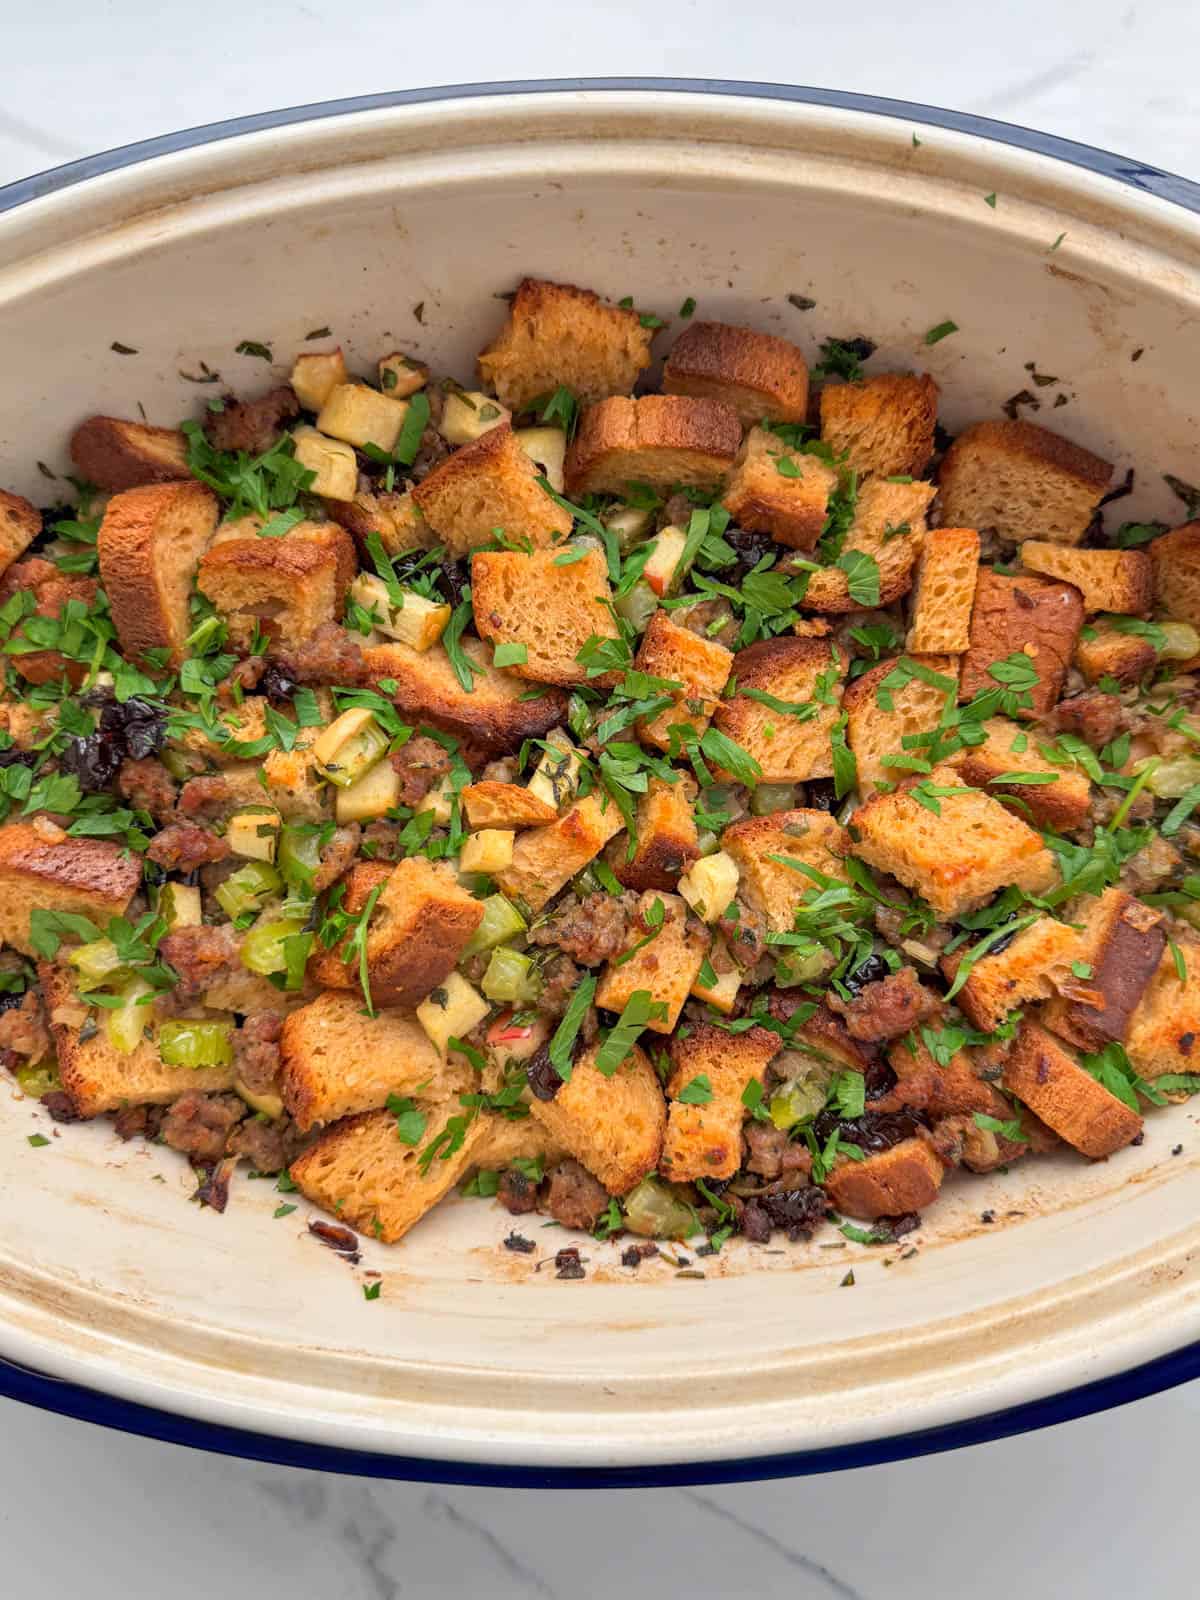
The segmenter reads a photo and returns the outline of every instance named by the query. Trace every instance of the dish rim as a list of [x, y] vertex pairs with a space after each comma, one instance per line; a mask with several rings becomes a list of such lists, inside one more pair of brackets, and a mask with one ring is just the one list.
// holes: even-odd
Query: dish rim
[[[884, 1464], [996, 1440], [1081, 1418], [1173, 1388], [1200, 1376], [1200, 1340], [1121, 1372], [1002, 1410], [944, 1425], [821, 1449], [652, 1466], [547, 1468], [378, 1454], [234, 1428], [144, 1405], [0, 1359], [0, 1397], [135, 1435], [248, 1460], [383, 1479], [499, 1487], [622, 1488], [754, 1481]], [[1000, 120], [911, 101], [841, 90], [747, 80], [638, 76], [552, 78], [441, 85], [345, 97], [220, 120], [114, 147], [0, 186], [0, 214], [5, 214], [83, 183], [158, 159], [242, 136], [344, 116], [413, 106], [514, 96], [606, 92], [711, 96], [817, 107], [946, 130], [1056, 160], [1200, 215], [1200, 183], [1106, 149]]]

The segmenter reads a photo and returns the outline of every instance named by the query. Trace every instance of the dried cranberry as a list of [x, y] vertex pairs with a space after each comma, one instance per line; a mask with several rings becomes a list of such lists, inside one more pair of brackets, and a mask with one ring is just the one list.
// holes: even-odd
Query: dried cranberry
[[927, 1125], [925, 1118], [919, 1114], [906, 1110], [899, 1112], [866, 1112], [859, 1118], [839, 1119], [832, 1111], [825, 1111], [816, 1118], [813, 1127], [815, 1137], [823, 1144], [837, 1131], [844, 1143], [853, 1144], [868, 1153], [877, 1153], [893, 1147], [916, 1133], [919, 1127]]
[[17, 765], [24, 765], [32, 768], [37, 764], [38, 756], [36, 752], [20, 750], [13, 745], [8, 748], [0, 751], [0, 768], [5, 768]]
[[885, 958], [880, 953], [871, 953], [861, 963], [843, 977], [842, 982], [851, 995], [858, 995], [867, 984], [877, 981], [887, 976], [891, 970]]
[[75, 776], [83, 793], [94, 793], [109, 789], [124, 760], [124, 743], [111, 735], [98, 731], [85, 737], [76, 737], [69, 740], [60, 755], [58, 764], [64, 773]]
[[20, 1007], [24, 1000], [24, 992], [5, 992], [0, 994], [0, 1014], [8, 1010]]
[[771, 1218], [758, 1201], [750, 1201], [743, 1209], [741, 1220], [741, 1230], [744, 1236], [752, 1242], [763, 1243], [769, 1242], [772, 1230]]
[[734, 587], [738, 586], [755, 566], [767, 556], [774, 558], [781, 553], [780, 548], [768, 533], [732, 527], [727, 529], [723, 536], [727, 543], [733, 547], [739, 558], [736, 566], [723, 574]]
[[804, 787], [805, 804], [808, 808], [830, 813], [836, 809], [838, 802], [834, 779], [815, 779], [807, 782]]
[[272, 705], [277, 707], [290, 704], [299, 687], [298, 682], [276, 661], [268, 659], [259, 681], [258, 687]]
[[438, 568], [432, 569], [436, 581], [450, 604], [456, 608], [467, 597], [465, 591], [470, 587], [470, 569], [465, 563], [447, 561]]
[[581, 1260], [579, 1247], [570, 1246], [559, 1250], [555, 1256], [556, 1278], [564, 1280], [578, 1280], [586, 1277], [586, 1272]]
[[124, 752], [130, 759], [145, 759], [157, 753], [166, 741], [166, 711], [140, 698], [133, 697], [124, 702], [110, 702], [101, 708], [98, 731], [111, 737], [124, 748]]
[[810, 1237], [829, 1209], [829, 1203], [823, 1191], [817, 1187], [808, 1186], [803, 1188], [761, 1195], [757, 1202], [774, 1226], [785, 1230], [792, 1241]]
[[554, 1099], [563, 1081], [551, 1061], [547, 1045], [543, 1044], [530, 1060], [527, 1069], [527, 1079], [531, 1090], [535, 1097], [542, 1101], [550, 1101]]
[[897, 1076], [886, 1058], [878, 1048], [860, 1042], [860, 1049], [869, 1050], [873, 1052], [864, 1073], [865, 1096], [868, 1101], [880, 1098], [890, 1092], [897, 1084]]

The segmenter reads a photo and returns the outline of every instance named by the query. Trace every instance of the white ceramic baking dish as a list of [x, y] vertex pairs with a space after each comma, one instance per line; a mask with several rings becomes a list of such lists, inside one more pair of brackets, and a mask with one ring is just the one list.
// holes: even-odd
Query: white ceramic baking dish
[[[807, 91], [631, 84], [404, 96], [366, 108], [319, 108], [112, 157], [0, 194], [0, 342], [9, 378], [0, 400], [0, 483], [46, 501], [70, 426], [97, 409], [173, 423], [211, 395], [183, 379], [206, 364], [238, 389], [264, 382], [263, 362], [233, 353], [240, 339], [268, 343], [284, 364], [309, 331], [327, 325], [362, 367], [396, 344], [464, 377], [503, 310], [494, 297], [527, 272], [576, 281], [671, 316], [689, 294], [703, 313], [787, 334], [812, 354], [823, 336], [867, 334], [882, 346], [876, 367], [927, 367], [941, 382], [948, 424], [994, 415], [1014, 392], [1031, 388], [1047, 422], [1140, 474], [1126, 515], [1179, 516], [1161, 473], [1196, 478], [1200, 223], [1191, 186], [1099, 154], [942, 113]], [[694, 1467], [861, 1446], [994, 1413], [1180, 1352], [1200, 1334], [1200, 1140], [1189, 1108], [1151, 1117], [1144, 1144], [1100, 1165], [1045, 1160], [989, 1180], [951, 1181], [910, 1256], [822, 1239], [807, 1249], [728, 1245], [697, 1281], [650, 1262], [632, 1279], [610, 1246], [588, 1246], [589, 1278], [567, 1283], [498, 1247], [509, 1219], [478, 1201], [450, 1201], [394, 1251], [363, 1241], [363, 1267], [383, 1272], [381, 1298], [365, 1303], [359, 1275], [305, 1234], [306, 1207], [277, 1220], [273, 1186], [239, 1179], [224, 1217], [189, 1204], [190, 1173], [170, 1152], [117, 1142], [107, 1124], [63, 1129], [44, 1149], [27, 1144], [42, 1116], [9, 1087], [0, 1088], [0, 1356], [122, 1400], [306, 1445], [427, 1459], [458, 1470]], [[960, 331], [928, 348], [923, 333], [949, 318]]]

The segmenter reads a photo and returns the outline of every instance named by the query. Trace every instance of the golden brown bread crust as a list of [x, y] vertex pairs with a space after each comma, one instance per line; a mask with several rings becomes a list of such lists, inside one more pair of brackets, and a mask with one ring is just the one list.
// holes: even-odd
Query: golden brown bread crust
[[75, 468], [87, 482], [107, 491], [122, 491], [148, 484], [190, 479], [187, 439], [181, 431], [105, 416], [95, 416], [82, 423], [72, 436], [70, 451]]
[[861, 475], [922, 477], [933, 454], [939, 390], [935, 381], [926, 374], [885, 373], [856, 383], [824, 384], [820, 396], [821, 437], [839, 455], [847, 453], [849, 466]]
[[[637, 991], [649, 992], [653, 1002], [664, 1005], [666, 1015], [653, 1017], [646, 1024], [653, 1033], [670, 1034], [674, 1029], [711, 943], [711, 935], [680, 896], [651, 889], [642, 893], [635, 914], [631, 917], [622, 953], [606, 964], [595, 997], [597, 1006], [619, 1014]], [[661, 921], [656, 927], [649, 917], [656, 905], [662, 905]]]
[[607, 305], [591, 290], [526, 277], [516, 288], [505, 327], [477, 359], [482, 383], [508, 407], [519, 412], [564, 384], [585, 404], [632, 390], [638, 374], [650, 364], [650, 347], [655, 329], [643, 327], [637, 310]]
[[786, 449], [779, 436], [761, 427], [751, 427], [735, 460], [722, 494], [722, 502], [738, 526], [750, 531], [768, 532], [777, 542], [806, 553], [813, 549], [823, 531], [830, 497], [838, 486], [838, 473], [815, 455]]
[[[323, 989], [360, 990], [358, 971], [347, 963], [344, 955], [350, 934], [339, 943], [327, 949], [316, 940], [306, 968], [308, 980]], [[394, 868], [390, 862], [361, 860], [355, 862], [342, 879], [345, 889], [339, 908], [350, 914], [361, 913], [372, 891], [386, 883]]]
[[582, 870], [624, 826], [616, 805], [607, 799], [607, 808], [593, 792], [577, 801], [553, 823], [525, 830], [515, 840], [512, 863], [495, 875], [502, 892], [511, 897], [520, 897], [535, 912], [541, 910], [575, 873]]
[[642, 637], [635, 660], [637, 670], [684, 686], [673, 693], [674, 704], [637, 726], [640, 738], [667, 751], [671, 746], [671, 727], [687, 723], [697, 741], [707, 728], [733, 666], [734, 654], [714, 640], [708, 640], [673, 622], [662, 608], [654, 612]]
[[799, 348], [780, 337], [718, 322], [693, 321], [677, 340], [663, 369], [663, 393], [717, 399], [735, 408], [744, 426], [753, 426], [765, 417], [775, 421], [806, 421], [808, 400], [808, 368]]
[[919, 1137], [911, 1137], [880, 1153], [868, 1156], [862, 1161], [840, 1159], [823, 1186], [839, 1212], [857, 1218], [871, 1220], [922, 1211], [936, 1199], [945, 1173], [944, 1165], [929, 1144]]
[[646, 1054], [637, 1046], [611, 1077], [603, 1075], [594, 1065], [599, 1046], [592, 1046], [575, 1061], [569, 1081], [561, 1085], [552, 1100], [533, 1099], [530, 1111], [552, 1137], [593, 1173], [611, 1194], [624, 1195], [659, 1164], [666, 1124], [666, 1107], [657, 1075]]
[[106, 507], [97, 540], [100, 573], [123, 652], [134, 661], [149, 649], [167, 649], [170, 663], [178, 665], [190, 627], [189, 598], [199, 562], [216, 526], [219, 510], [216, 496], [204, 485], [194, 480], [136, 488], [115, 495]]
[[42, 515], [27, 499], [6, 491], [0, 491], [0, 575], [16, 561], [42, 530]]
[[915, 655], [908, 658], [951, 682], [952, 686], [948, 691], [915, 677], [901, 687], [883, 691], [891, 700], [890, 711], [878, 699], [883, 681], [896, 669], [899, 658], [886, 659], [847, 685], [841, 703], [847, 715], [847, 742], [856, 759], [860, 789], [898, 781], [905, 769], [886, 763], [885, 756], [921, 756], [921, 749], [903, 746], [903, 739], [936, 729], [948, 696], [954, 697], [957, 687], [957, 662], [949, 655]]
[[[853, 522], [842, 548], [843, 557], [852, 552], [866, 553], [876, 562], [879, 573], [879, 605], [888, 606], [899, 599], [911, 588], [913, 572], [926, 532], [926, 513], [935, 491], [929, 483], [893, 483], [872, 476], [859, 488]], [[851, 595], [848, 575], [839, 566], [826, 566], [810, 574], [802, 605], [806, 609], [839, 614], [863, 608]]]
[[[1140, 1075], [1150, 1080], [1166, 1073], [1194, 1074], [1200, 1071], [1200, 937], [1175, 926], [1175, 951], [1167, 950], [1132, 1017], [1125, 1040], [1127, 1054]], [[1176, 963], [1176, 950], [1185, 975], [1181, 980]]]
[[695, 796], [695, 785], [683, 776], [674, 784], [653, 776], [636, 809], [637, 839], [633, 859], [627, 859], [627, 851], [620, 843], [609, 852], [615, 876], [630, 889], [674, 891], [680, 877], [699, 856], [698, 834], [692, 807]]
[[470, 693], [463, 688], [442, 645], [421, 653], [399, 642], [363, 648], [363, 662], [370, 684], [395, 683], [385, 690], [408, 719], [431, 724], [494, 755], [516, 749], [524, 739], [542, 737], [566, 720], [567, 698], [563, 690], [547, 687], [537, 699], [521, 700], [529, 686], [509, 672], [493, 668], [491, 646], [466, 637], [461, 641], [462, 651], [479, 670]]
[[1188, 622], [1200, 628], [1200, 521], [1191, 521], [1150, 542], [1148, 552], [1153, 566], [1155, 594], [1159, 607], [1167, 617]]
[[141, 859], [112, 841], [101, 839], [64, 837], [58, 842], [46, 842], [32, 822], [10, 822], [0, 828], [0, 939], [27, 955], [34, 954], [29, 935], [30, 913], [39, 907], [86, 916], [103, 928], [110, 918], [123, 915], [141, 882]]
[[1167, 934], [1162, 913], [1143, 904], [1119, 888], [1110, 888], [1090, 907], [1083, 939], [1083, 959], [1091, 968], [1090, 975], [1076, 981], [1062, 997], [1051, 1001], [1042, 1014], [1047, 1026], [1085, 1052], [1099, 1052], [1112, 1041], [1124, 1041], [1132, 1018], [1166, 951]]
[[[966, 747], [950, 756], [947, 763], [955, 768], [966, 783], [999, 798], [1007, 797], [1017, 803], [1018, 812], [1039, 826], [1062, 832], [1079, 828], [1087, 818], [1091, 801], [1091, 786], [1085, 773], [1080, 768], [1057, 765], [1041, 755], [1038, 738], [1004, 718], [992, 718], [981, 724], [987, 737], [982, 744]], [[1006, 774], [1054, 774], [1054, 782], [1033, 784], [1004, 780]]]
[[513, 674], [527, 680], [571, 687], [588, 682], [606, 684], [610, 677], [589, 678], [587, 668], [576, 658], [591, 638], [610, 639], [619, 637], [603, 551], [588, 549], [580, 559], [561, 564], [562, 549], [528, 552], [506, 550], [475, 553], [471, 563], [474, 618], [478, 633], [493, 644], [514, 643], [525, 645], [526, 660], [512, 664]]
[[1046, 716], [1059, 699], [1083, 623], [1083, 606], [1078, 590], [1069, 584], [1023, 575], [1008, 577], [983, 567], [979, 572], [972, 615], [970, 645], [961, 665], [959, 697], [963, 703], [998, 684], [987, 669], [1018, 651], [1030, 655], [1039, 680], [1029, 691], [1031, 705], [1016, 712], [1021, 719], [1037, 720]]
[[[960, 1008], [976, 1027], [988, 1033], [998, 1028], [1014, 1008], [1033, 1000], [1050, 1000], [1061, 986], [1073, 983], [1072, 963], [1084, 958], [1083, 941], [1075, 928], [1046, 914], [1019, 933], [1006, 947], [984, 955], [975, 962], [957, 997]], [[956, 976], [967, 947], [961, 947], [951, 956], [942, 958], [941, 967], [948, 981]]]
[[1064, 1045], [1031, 1021], [1025, 1020], [1004, 1065], [1003, 1086], [1036, 1113], [1038, 1117], [1076, 1149], [1094, 1159], [1103, 1159], [1129, 1144], [1143, 1128], [1143, 1118], [1108, 1091], [1076, 1062]]
[[301, 647], [324, 623], [332, 623], [341, 615], [347, 588], [357, 568], [353, 540], [338, 524], [301, 523], [281, 538], [221, 537], [219, 533], [199, 562], [197, 586], [227, 620], [232, 638], [245, 645], [258, 626], [288, 648]]
[[1158, 658], [1154, 645], [1144, 636], [1124, 633], [1101, 621], [1090, 623], [1080, 634], [1074, 650], [1073, 663], [1090, 685], [1097, 683], [1103, 678], [1112, 678], [1121, 686], [1131, 686], [1140, 682], [1156, 665]]
[[980, 540], [976, 530], [943, 527], [926, 531], [917, 564], [907, 643], [909, 652], [961, 654], [969, 647], [970, 624], [979, 564]]
[[367, 939], [367, 973], [374, 1005], [388, 1007], [413, 1007], [420, 1003], [454, 969], [463, 947], [482, 921], [483, 905], [458, 884], [449, 865], [432, 863], [422, 857], [409, 856], [397, 864], [381, 892]]
[[741, 427], [736, 411], [720, 401], [673, 395], [648, 395], [637, 398], [613, 397], [585, 409], [565, 461], [565, 481], [569, 495], [605, 491], [623, 494], [630, 480], [660, 488], [670, 488], [676, 484], [716, 488], [733, 462], [741, 445]]
[[1031, 572], [1070, 583], [1080, 591], [1085, 613], [1092, 615], [1100, 612], [1139, 615], [1147, 613], [1154, 600], [1154, 571], [1150, 556], [1139, 550], [1080, 549], [1051, 542], [1029, 539], [1022, 543], [1020, 553], [1023, 566]]
[[950, 1116], [984, 1114], [1005, 1122], [1013, 1116], [1011, 1105], [992, 1084], [979, 1076], [970, 1051], [963, 1049], [954, 1052], [944, 1066], [940, 1066], [915, 1030], [903, 1039], [895, 1041], [888, 1047], [887, 1058], [897, 1079], [896, 1084], [883, 1095], [871, 1101], [868, 1110], [893, 1111], [908, 1107], [924, 1110], [935, 1120]]
[[[672, 1067], [666, 1090], [670, 1098], [666, 1134], [659, 1169], [671, 1181], [731, 1177], [741, 1163], [742, 1126], [747, 1110], [741, 1098], [751, 1080], [762, 1081], [766, 1068], [781, 1048], [781, 1036], [758, 1025], [736, 1036], [709, 1023], [699, 1023], [669, 1045]], [[707, 1077], [713, 1098], [704, 1105], [687, 1104], [677, 1098], [690, 1082], [698, 1076]]]
[[491, 543], [498, 525], [512, 539], [528, 539], [537, 548], [570, 534], [574, 519], [537, 484], [539, 470], [515, 438], [509, 422], [488, 429], [480, 438], [456, 450], [413, 489], [413, 498], [430, 529], [453, 555], [463, 556], [480, 545]]
[[944, 523], [993, 531], [1016, 542], [1032, 537], [1072, 545], [1079, 543], [1111, 478], [1112, 464], [1050, 431], [1025, 421], [986, 421], [965, 429], [945, 453], [939, 471], [941, 519]]
[[758, 817], [746, 817], [726, 827], [721, 837], [721, 846], [736, 862], [740, 875], [739, 893], [746, 903], [763, 917], [771, 930], [782, 933], [793, 929], [795, 912], [807, 892], [815, 887], [815, 881], [797, 869], [771, 859], [772, 855], [784, 855], [803, 862], [829, 877], [844, 878], [843, 861], [852, 849], [849, 836], [831, 814], [813, 809], [799, 808]]
[[558, 814], [556, 808], [521, 785], [485, 780], [463, 787], [461, 799], [470, 826], [474, 829], [493, 827], [513, 828], [543, 825], [554, 821]]
[[[793, 782], [832, 776], [831, 730], [839, 715], [841, 690], [847, 660], [843, 651], [835, 662], [832, 645], [824, 639], [781, 636], [756, 642], [735, 654], [732, 673], [738, 693], [718, 703], [713, 723], [760, 764], [762, 782]], [[815, 713], [807, 718], [781, 712], [746, 694], [747, 689], [764, 692], [792, 704], [815, 704]], [[816, 699], [820, 681], [825, 683], [824, 699]]]
[[412, 492], [389, 493], [360, 488], [351, 502], [322, 497], [322, 503], [330, 517], [348, 531], [363, 545], [371, 532], [378, 532], [385, 551], [391, 556], [434, 543], [434, 534], [425, 522]]

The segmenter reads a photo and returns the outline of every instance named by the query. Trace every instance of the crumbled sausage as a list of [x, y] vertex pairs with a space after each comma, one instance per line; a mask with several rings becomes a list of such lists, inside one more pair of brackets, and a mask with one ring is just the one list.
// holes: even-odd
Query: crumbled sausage
[[451, 770], [450, 757], [442, 745], [428, 736], [421, 735], [411, 739], [392, 755], [391, 761], [400, 778], [399, 800], [404, 806], [415, 807]]
[[40, 994], [32, 990], [25, 993], [18, 1005], [9, 1007], [0, 1013], [0, 1049], [9, 1050], [37, 1062], [52, 1055], [52, 1045], [46, 1025]]
[[116, 782], [118, 794], [133, 808], [147, 812], [161, 825], [167, 822], [174, 813], [177, 795], [176, 784], [159, 760], [151, 758], [139, 759], [126, 759], [121, 765]]
[[276, 649], [272, 656], [279, 666], [299, 683], [336, 684], [353, 684], [364, 678], [365, 672], [360, 644], [343, 628], [333, 623], [323, 623], [316, 629], [310, 639], [288, 650]]
[[197, 775], [184, 783], [178, 799], [178, 811], [183, 816], [217, 818], [227, 811], [233, 802], [233, 789], [228, 779], [223, 774]]
[[233, 1035], [234, 1057], [239, 1078], [252, 1093], [270, 1092], [275, 1087], [280, 1061], [279, 1041], [284, 1019], [278, 1012], [264, 1011], [246, 1017], [241, 1026]]
[[1052, 732], [1077, 734], [1093, 747], [1100, 748], [1109, 743], [1128, 725], [1128, 716], [1117, 696], [1097, 690], [1093, 690], [1071, 696], [1057, 704], [1047, 720]]
[[935, 996], [923, 987], [911, 967], [904, 967], [900, 971], [866, 985], [848, 1002], [832, 991], [827, 997], [829, 1007], [845, 1019], [847, 1030], [852, 1038], [865, 1041], [885, 1040], [900, 1036], [936, 1011], [938, 1003]]
[[586, 966], [598, 966], [616, 956], [624, 947], [630, 918], [639, 902], [636, 894], [628, 893], [617, 896], [598, 891], [580, 899], [570, 898], [545, 920], [531, 929], [528, 942], [540, 946], [552, 946]]
[[215, 981], [218, 976], [235, 967], [238, 961], [239, 937], [230, 925], [216, 927], [203, 926], [181, 928], [165, 936], [159, 944], [158, 953], [179, 975], [178, 995], [182, 998], [192, 998], [199, 995]]
[[280, 424], [299, 415], [301, 409], [291, 387], [280, 386], [253, 400], [239, 401], [231, 396], [224, 397], [223, 411], [208, 413], [204, 430], [215, 449], [226, 451], [243, 451], [252, 456], [264, 454], [278, 442], [282, 431]]
[[568, 1158], [556, 1166], [547, 1174], [546, 1208], [554, 1219], [567, 1227], [591, 1231], [608, 1206], [609, 1196], [603, 1185], [577, 1161]]
[[227, 1140], [232, 1129], [245, 1115], [245, 1104], [234, 1094], [206, 1094], [194, 1091], [186, 1094], [172, 1104], [162, 1124], [161, 1136], [164, 1143], [189, 1157], [194, 1165], [208, 1165], [218, 1162], [224, 1154]]
[[321, 853], [319, 865], [314, 876], [313, 891], [318, 894], [324, 891], [348, 869], [357, 854], [361, 839], [361, 830], [357, 822], [336, 829]]
[[501, 1174], [497, 1193], [500, 1202], [511, 1215], [520, 1215], [535, 1211], [538, 1204], [538, 1186], [529, 1176], [515, 1168], [510, 1168]]
[[164, 868], [187, 874], [206, 864], [222, 861], [230, 855], [230, 848], [225, 840], [204, 827], [189, 823], [176, 823], [166, 827], [152, 839], [147, 850], [148, 858]]

